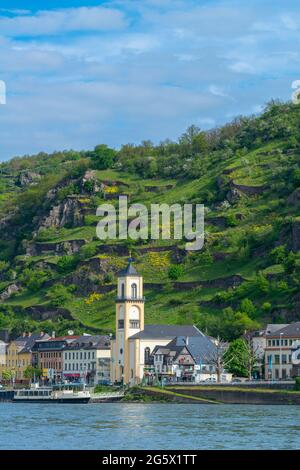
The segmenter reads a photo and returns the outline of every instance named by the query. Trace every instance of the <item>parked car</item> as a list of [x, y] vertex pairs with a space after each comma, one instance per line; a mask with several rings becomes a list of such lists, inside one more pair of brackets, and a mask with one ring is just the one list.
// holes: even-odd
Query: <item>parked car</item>
[[0, 384], [0, 389], [3, 389], [4, 388], [2, 384]]
[[217, 382], [216, 378], [212, 377], [210, 377], [205, 380], [206, 384], [207, 382], [210, 383], [216, 383]]
[[233, 384], [242, 383], [242, 380], [237, 378], [235, 379], [233, 379], [231, 383]]

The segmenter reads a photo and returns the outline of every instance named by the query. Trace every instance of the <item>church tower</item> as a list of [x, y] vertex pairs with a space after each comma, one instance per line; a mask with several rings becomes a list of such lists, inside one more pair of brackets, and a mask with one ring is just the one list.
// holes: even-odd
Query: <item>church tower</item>
[[130, 380], [130, 355], [128, 338], [144, 329], [144, 308], [143, 285], [143, 279], [132, 265], [132, 260], [130, 258], [129, 263], [126, 269], [119, 273], [118, 282], [116, 306], [116, 329], [115, 352], [115, 377], [117, 381], [123, 381], [127, 384]]

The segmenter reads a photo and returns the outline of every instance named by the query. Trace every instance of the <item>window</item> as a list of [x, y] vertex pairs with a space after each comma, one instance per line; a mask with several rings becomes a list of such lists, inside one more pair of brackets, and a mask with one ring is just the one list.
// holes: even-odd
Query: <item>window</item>
[[131, 287], [131, 295], [132, 299], [136, 299], [137, 297], [137, 286], [134, 282]]
[[124, 329], [124, 320], [118, 320], [118, 329]]
[[125, 287], [124, 283], [122, 283], [121, 288], [121, 297], [124, 298], [125, 296]]
[[139, 321], [137, 320], [130, 320], [129, 324], [130, 323], [129, 327], [130, 325], [130, 328], [138, 329], [139, 327]]
[[284, 354], [282, 356], [282, 364], [287, 364], [287, 356], [288, 355]]
[[280, 356], [279, 355], [275, 355], [274, 357], [275, 361], [275, 364], [279, 364], [280, 362]]
[[268, 346], [271, 346], [272, 343], [271, 340], [268, 340]]
[[147, 363], [148, 363], [150, 356], [150, 348], [148, 347], [146, 347], [144, 351], [144, 362]]

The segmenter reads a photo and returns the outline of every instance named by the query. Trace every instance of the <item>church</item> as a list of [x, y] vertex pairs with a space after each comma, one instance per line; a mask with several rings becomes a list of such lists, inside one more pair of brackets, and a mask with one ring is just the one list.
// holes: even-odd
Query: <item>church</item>
[[166, 346], [177, 338], [183, 338], [186, 343], [193, 338], [203, 351], [202, 355], [200, 350], [198, 361], [203, 365], [203, 356], [214, 349], [215, 345], [211, 340], [194, 326], [190, 325], [165, 325], [161, 324], [153, 325], [144, 325], [144, 313], [145, 299], [143, 293], [143, 277], [137, 272], [130, 259], [127, 268], [119, 273], [117, 289], [116, 308], [116, 333], [114, 338], [111, 343], [111, 381], [132, 385], [141, 383], [145, 373], [150, 356], [153, 351], [157, 350], [157, 346]]

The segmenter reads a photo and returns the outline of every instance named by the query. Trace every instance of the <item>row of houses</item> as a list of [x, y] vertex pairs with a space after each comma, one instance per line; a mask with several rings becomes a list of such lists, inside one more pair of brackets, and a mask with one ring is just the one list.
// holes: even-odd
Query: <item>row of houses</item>
[[34, 334], [26, 333], [10, 342], [0, 341], [0, 377], [2, 380], [4, 371], [9, 371], [11, 375], [12, 380], [18, 383], [26, 383], [30, 378], [26, 372], [30, 366], [35, 369], [39, 369], [42, 373], [41, 379], [47, 382], [57, 382], [63, 380], [84, 380], [91, 384], [96, 384], [106, 382], [110, 380], [110, 337], [101, 335], [94, 336], [86, 334], [80, 336], [73, 335], [71, 331], [68, 335], [60, 337], [55, 337], [55, 332], [51, 336], [44, 333]]
[[[144, 324], [144, 310], [143, 279], [129, 260], [128, 267], [119, 273], [117, 288], [115, 337], [85, 334], [78, 337], [71, 332], [66, 336], [60, 337], [43, 333], [37, 334], [25, 334], [10, 342], [0, 341], [0, 378], [4, 370], [10, 370], [16, 382], [26, 381], [26, 371], [29, 366], [38, 367], [42, 372], [42, 376], [45, 381], [77, 380], [82, 379], [91, 384], [110, 382], [134, 385], [144, 382], [152, 383], [156, 380], [201, 382], [205, 380], [218, 381], [231, 381], [231, 375], [220, 366], [220, 358], [224, 351], [220, 350], [220, 342], [206, 335], [193, 325]], [[268, 380], [285, 379], [300, 375], [300, 322], [291, 324], [267, 325], [266, 329], [257, 332], [251, 337], [251, 341], [259, 376]]]
[[257, 358], [257, 365], [261, 376], [267, 380], [283, 380], [293, 378], [300, 375], [300, 322], [296, 322], [289, 324], [268, 324], [265, 329], [256, 332], [252, 338], [252, 344], [253, 350]]

